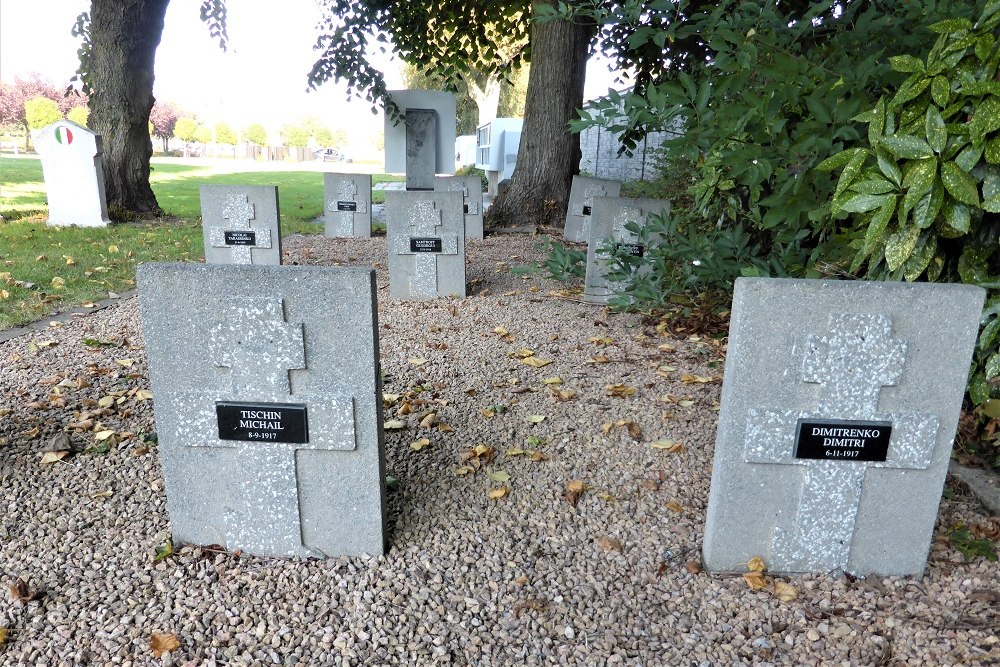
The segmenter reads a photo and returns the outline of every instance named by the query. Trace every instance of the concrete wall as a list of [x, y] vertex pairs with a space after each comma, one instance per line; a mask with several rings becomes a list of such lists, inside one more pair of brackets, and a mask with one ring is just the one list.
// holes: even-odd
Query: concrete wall
[[580, 172], [599, 178], [613, 179], [622, 181], [637, 180], [655, 180], [660, 174], [656, 168], [654, 154], [663, 142], [680, 134], [680, 128], [664, 131], [650, 133], [643, 141], [638, 144], [632, 156], [617, 154], [620, 147], [619, 135], [601, 127], [591, 127], [580, 134], [582, 156], [580, 163]]

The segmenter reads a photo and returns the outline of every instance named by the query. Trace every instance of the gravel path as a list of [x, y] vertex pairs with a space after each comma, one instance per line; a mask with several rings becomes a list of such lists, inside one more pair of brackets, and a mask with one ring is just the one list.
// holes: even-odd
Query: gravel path
[[[982, 559], [967, 561], [943, 539], [957, 522], [989, 530], [989, 520], [975, 502], [956, 488], [942, 504], [925, 578], [850, 579], [839, 573], [777, 578], [799, 590], [796, 600], [782, 601], [769, 589], [753, 592], [741, 576], [698, 572], [724, 351], [709, 338], [659, 330], [636, 315], [618, 315], [552, 294], [562, 283], [512, 275], [510, 268], [539, 256], [533, 236], [510, 235], [468, 244], [471, 297], [416, 304], [389, 300], [384, 238], [349, 240], [294, 236], [286, 242], [286, 263], [374, 265], [379, 271], [381, 349], [386, 393], [401, 395], [385, 417], [406, 421], [406, 429], [386, 432], [388, 471], [399, 483], [390, 496], [390, 553], [380, 557], [301, 561], [257, 558], [185, 546], [158, 564], [153, 557], [170, 536], [156, 445], [145, 438], [154, 428], [136, 300], [0, 344], [0, 581], [16, 589], [0, 593], [0, 625], [8, 630], [0, 661], [4, 665], [790, 665], [939, 665], [1000, 664], [1000, 566]], [[59, 433], [67, 433], [75, 453], [50, 465], [39, 461]], [[157, 658], [150, 646], [154, 634], [175, 635], [180, 647]], [[420, 428], [417, 416], [431, 405], [450, 430]], [[515, 357], [523, 347], [553, 363], [535, 369]], [[574, 479], [586, 485], [579, 497], [567, 488]], [[417, 452], [409, 445], [423, 437], [431, 444]], [[416, 413], [397, 415], [408, 397]], [[507, 495], [491, 500], [489, 493], [504, 487]]]

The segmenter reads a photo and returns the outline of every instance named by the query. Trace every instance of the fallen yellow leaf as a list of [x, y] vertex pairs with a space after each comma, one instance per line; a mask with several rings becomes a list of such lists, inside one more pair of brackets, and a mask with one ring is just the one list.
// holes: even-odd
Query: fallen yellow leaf
[[94, 493], [89, 496], [93, 499], [103, 498], [107, 498], [113, 496], [113, 489], [106, 489], [106, 490]]
[[155, 658], [161, 658], [164, 654], [176, 650], [181, 646], [175, 634], [169, 633], [152, 633], [150, 641], [150, 648]]
[[601, 355], [595, 355], [590, 358], [590, 362], [600, 364], [607, 363], [611, 360], [607, 356]]
[[71, 451], [50, 451], [43, 453], [40, 459], [40, 464], [51, 464], [61, 460], [70, 455]]
[[791, 602], [797, 599], [799, 592], [797, 588], [791, 584], [781, 581], [774, 581], [774, 595], [780, 600], [784, 602]]
[[521, 363], [535, 368], [540, 368], [548, 365], [553, 362], [550, 360], [543, 359], [536, 357], [521, 358], [520, 361]]
[[529, 423], [536, 424], [540, 423], [546, 419], [544, 415], [533, 414], [535, 415], [528, 415], [527, 420]]
[[75, 265], [76, 263], [73, 257], [72, 256], [64, 255], [64, 260], [65, 258], [66, 265]]
[[713, 381], [713, 378], [709, 377], [691, 374], [683, 374], [680, 380], [684, 383], [709, 383]]
[[767, 586], [767, 581], [764, 575], [761, 572], [753, 571], [744, 574], [743, 577], [751, 590], [755, 591], [763, 589]]
[[532, 350], [525, 348], [521, 348], [514, 352], [510, 353], [510, 357], [521, 359], [531, 357], [535, 354]]
[[422, 438], [410, 444], [411, 449], [418, 452], [427, 447], [431, 444], [429, 438]]
[[759, 556], [754, 556], [748, 561], [747, 566], [747, 570], [755, 572], [762, 572], [766, 570], [766, 565], [763, 559]]
[[636, 388], [623, 384], [618, 384], [614, 385], [606, 385], [605, 390], [607, 396], [618, 397], [622, 398], [635, 395], [637, 392]]
[[682, 512], [683, 508], [680, 504], [675, 501], [670, 501], [666, 503], [666, 508], [673, 512], [678, 513]]
[[684, 450], [684, 446], [682, 443], [669, 439], [664, 439], [653, 442], [651, 445], [654, 449], [664, 450], [670, 453], [678, 453]]
[[405, 428], [406, 424], [405, 422], [398, 420], [389, 420], [384, 423], [384, 430], [397, 430]]
[[419, 423], [420, 427], [425, 428], [429, 428], [433, 427], [435, 420], [436, 416], [436, 412], [431, 412], [424, 416]]
[[543, 384], [547, 385], [551, 385], [562, 384], [563, 380], [558, 376], [555, 376], [543, 379]]
[[409, 358], [408, 361], [411, 365], [416, 366], [420, 366], [426, 364], [428, 360], [425, 358]]
[[115, 244], [113, 244], [108, 247], [108, 252], [112, 254], [116, 254], [120, 251], [118, 246]]
[[488, 495], [491, 500], [497, 500], [506, 496], [509, 490], [507, 486], [501, 486], [503, 487], [495, 488], [490, 490]]
[[63, 289], [65, 286], [65, 279], [57, 276], [52, 278], [51, 282], [51, 286], [55, 289]]
[[144, 389], [139, 389], [135, 394], [135, 398], [140, 401], [151, 400], [153, 397], [152, 391]]
[[470, 466], [460, 466], [454, 470], [455, 474], [461, 476], [467, 475], [472, 473], [476, 470]]
[[581, 496], [585, 492], [587, 487], [584, 481], [578, 480], [571, 480], [567, 485], [564, 497], [573, 507], [576, 507]]

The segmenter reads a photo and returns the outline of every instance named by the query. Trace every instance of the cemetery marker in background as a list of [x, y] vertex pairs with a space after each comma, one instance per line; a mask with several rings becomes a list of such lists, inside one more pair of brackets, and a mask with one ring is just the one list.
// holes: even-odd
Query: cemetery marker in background
[[447, 177], [439, 176], [434, 178], [434, 189], [438, 191], [455, 191], [463, 193], [464, 202], [463, 206], [465, 225], [465, 233], [466, 239], [470, 238], [480, 240], [484, 239], [483, 214], [483, 200], [482, 181], [479, 175], [473, 174], [466, 176], [457, 176]]
[[371, 236], [371, 204], [372, 178], [370, 174], [324, 173], [324, 198], [326, 203], [324, 217], [325, 226], [324, 235], [330, 237], [361, 237], [366, 238]]
[[38, 131], [33, 138], [36, 150], [41, 159], [49, 212], [47, 224], [51, 226], [69, 226], [106, 227], [110, 222], [106, 201], [102, 161], [103, 146], [101, 136], [68, 120], [61, 120]]
[[276, 186], [250, 186], [202, 185], [200, 191], [205, 258], [206, 263], [251, 265], [277, 265], [281, 263], [281, 240], [278, 210], [278, 192]]
[[965, 388], [985, 290], [967, 285], [739, 278], [736, 282], [704, 544], [704, 563], [709, 570], [738, 571], [754, 556], [762, 556], [771, 571], [894, 575], [923, 574]]
[[[650, 216], [670, 214], [670, 204], [669, 200], [647, 199], [627, 199], [615, 197], [593, 197], [583, 299], [588, 303], [607, 304], [611, 297], [621, 291], [624, 286], [608, 280], [609, 258], [601, 249], [606, 242], [614, 243], [629, 255], [640, 258], [645, 255], [648, 239], [643, 240], [641, 232], [646, 227]], [[641, 267], [642, 273], [649, 273], [653, 267]], [[629, 230], [632, 225], [638, 228], [639, 233]]]
[[463, 202], [462, 192], [420, 192], [388, 191], [386, 195], [387, 229], [389, 261], [390, 295], [394, 298], [420, 300], [452, 295], [462, 297], [466, 296], [465, 250]]
[[597, 197], [619, 197], [622, 182], [608, 179], [600, 179], [581, 176], [573, 176], [565, 223], [564, 238], [572, 242], [589, 242], [593, 199]]
[[220, 545], [258, 555], [338, 556], [383, 553], [385, 538], [384, 461], [374, 271], [361, 269], [173, 264], [142, 264], [138, 270], [140, 305], [149, 361], [160, 454], [174, 542]]

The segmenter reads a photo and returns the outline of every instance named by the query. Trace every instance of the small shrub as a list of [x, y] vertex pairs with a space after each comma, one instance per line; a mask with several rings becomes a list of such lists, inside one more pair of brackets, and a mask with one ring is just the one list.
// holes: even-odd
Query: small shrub
[[488, 180], [484, 171], [473, 166], [471, 165], [459, 168], [455, 173], [456, 176], [464, 176], [476, 174], [480, 176], [483, 191], [486, 191], [488, 187]]
[[521, 275], [537, 273], [543, 271], [547, 273], [548, 277], [564, 282], [574, 279], [583, 279], [585, 275], [586, 257], [586, 252], [569, 247], [551, 239], [549, 239], [540, 243], [535, 247], [547, 253], [545, 259], [536, 264], [525, 266], [515, 267], [512, 272], [516, 275]]

